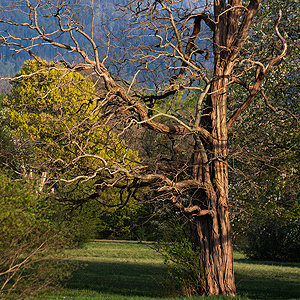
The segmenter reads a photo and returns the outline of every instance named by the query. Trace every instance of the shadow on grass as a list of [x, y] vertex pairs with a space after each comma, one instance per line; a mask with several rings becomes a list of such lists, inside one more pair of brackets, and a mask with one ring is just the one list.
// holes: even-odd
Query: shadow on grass
[[246, 296], [250, 299], [279, 300], [296, 299], [300, 299], [300, 283], [293, 282], [289, 282], [285, 280], [273, 279], [275, 278], [268, 279], [256, 278], [253, 276], [247, 276], [243, 275], [241, 276], [237, 272], [236, 277], [236, 281], [237, 293], [242, 296]]
[[[300, 299], [300, 273], [297, 269], [297, 266], [288, 264], [287, 267], [295, 267], [294, 272], [290, 268], [289, 270], [282, 268], [283, 271], [273, 270], [272, 266], [276, 266], [282, 267], [282, 264], [260, 262], [244, 260], [240, 260], [239, 263], [246, 263], [245, 268], [241, 265], [235, 269], [236, 286], [238, 295], [246, 296], [250, 299], [279, 300], [296, 299]], [[255, 269], [255, 265], [260, 265], [260, 270]], [[252, 264], [254, 268], [246, 267]]]
[[251, 265], [263, 265], [274, 266], [287, 267], [291, 267], [300, 268], [300, 263], [285, 262], [275, 261], [266, 261], [254, 260], [247, 258], [242, 258], [240, 259], [235, 259], [233, 260], [237, 263], [243, 263]]
[[168, 277], [166, 268], [162, 265], [141, 264], [128, 262], [97, 262], [85, 261], [80, 264], [78, 270], [74, 271], [69, 279], [64, 282], [64, 287], [69, 289], [84, 290], [89, 290], [105, 294], [131, 296], [162, 297], [168, 296], [165, 292], [166, 288], [164, 279]]
[[[106, 295], [117, 295], [133, 297], [135, 296], [148, 297], [167, 297], [174, 296], [174, 290], [167, 283], [166, 279], [168, 276], [166, 268], [162, 265], [133, 263], [131, 262], [97, 262], [85, 261], [80, 264], [80, 268], [72, 273], [72, 277], [63, 283], [65, 288], [73, 290], [87, 290]], [[300, 273], [297, 272], [289, 276], [285, 272], [273, 274], [271, 277], [257, 270], [252, 273], [242, 267], [236, 268], [236, 282], [238, 299], [256, 299], [275, 300], [300, 299]], [[265, 263], [258, 262], [241, 259], [239, 262], [264, 265]]]

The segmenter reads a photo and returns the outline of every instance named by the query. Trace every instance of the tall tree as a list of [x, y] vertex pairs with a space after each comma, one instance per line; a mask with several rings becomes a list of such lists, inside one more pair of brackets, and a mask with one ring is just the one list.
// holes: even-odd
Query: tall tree
[[[8, 140], [2, 144], [8, 149], [0, 155], [11, 165], [15, 172], [20, 174], [24, 177], [41, 175], [41, 191], [44, 185], [51, 190], [54, 184], [57, 193], [59, 185], [54, 180], [59, 176], [60, 180], [65, 179], [71, 179], [69, 186], [65, 184], [61, 187], [70, 200], [75, 197], [84, 199], [85, 194], [89, 196], [95, 188], [93, 183], [82, 185], [81, 194], [70, 192], [75, 189], [71, 183], [74, 176], [88, 176], [94, 173], [98, 166], [94, 161], [94, 156], [101, 155], [108, 165], [112, 160], [115, 164], [125, 153], [134, 160], [137, 156], [130, 149], [126, 149], [122, 141], [118, 140], [105, 123], [99, 122], [100, 114], [96, 101], [92, 101], [98, 98], [95, 93], [95, 87], [88, 73], [85, 77], [79, 73], [55, 66], [53, 62], [49, 62], [38, 58], [38, 60], [28, 60], [22, 65], [21, 70], [11, 82], [11, 93], [2, 99], [3, 116], [11, 131], [11, 140], [15, 138], [15, 144], [20, 145], [18, 160], [8, 145]], [[82, 153], [82, 148], [90, 154], [77, 162]], [[10, 155], [14, 156], [13, 163]]]
[[[240, 61], [240, 52], [250, 32], [251, 24], [260, 4], [260, 0], [230, 0], [198, 1], [164, 0], [127, 1], [116, 7], [119, 13], [115, 18], [128, 22], [128, 27], [111, 27], [112, 19], [108, 20], [104, 31], [100, 32], [97, 20], [102, 11], [94, 2], [88, 3], [46, 1], [32, 2], [28, 0], [14, 2], [9, 6], [3, 6], [0, 21], [8, 26], [2, 33], [1, 44], [15, 51], [26, 51], [35, 58], [36, 43], [48, 44], [66, 51], [79, 53], [81, 61], [72, 65], [65, 63], [66, 68], [74, 70], [92, 70], [94, 75], [104, 81], [107, 92], [103, 98], [96, 100], [102, 112], [102, 119], [109, 120], [124, 137], [131, 138], [138, 125], [170, 138], [172, 151], [180, 149], [171, 159], [176, 159], [175, 163], [166, 163], [166, 157], [157, 155], [156, 166], [147, 161], [132, 165], [125, 152], [123, 163], [104, 164], [93, 175], [109, 173], [109, 180], [102, 179], [106, 186], [114, 186], [129, 179], [135, 182], [151, 182], [156, 185], [163, 198], [194, 218], [195, 234], [201, 253], [201, 263], [205, 277], [197, 293], [207, 295], [214, 294], [235, 295], [232, 248], [229, 215], [228, 188], [228, 158], [227, 135], [235, 121], [249, 107], [260, 90], [260, 86], [270, 69], [285, 56], [287, 48], [286, 42], [279, 32], [278, 27], [280, 16], [275, 23], [274, 28], [283, 48], [261, 62], [257, 57]], [[228, 97], [228, 87], [232, 84], [242, 85], [246, 89], [244, 101], [232, 111]], [[192, 108], [182, 110], [173, 105], [173, 100], [180, 92], [184, 102], [190, 92], [196, 90], [197, 98]], [[84, 27], [81, 15], [83, 11], [91, 13], [93, 27]], [[15, 26], [27, 27], [28, 36], [16, 37], [12, 31]], [[24, 20], [18, 21], [12, 16], [16, 9], [24, 13]], [[253, 75], [245, 82], [239, 78], [246, 71]], [[40, 26], [45, 19], [52, 20], [51, 26]], [[88, 154], [85, 148], [78, 159]], [[190, 159], [185, 159], [187, 152], [191, 154]], [[135, 140], [143, 136], [135, 133]], [[78, 176], [72, 181], [84, 179]], [[105, 160], [99, 156], [94, 159]], [[106, 51], [100, 52], [104, 46]]]

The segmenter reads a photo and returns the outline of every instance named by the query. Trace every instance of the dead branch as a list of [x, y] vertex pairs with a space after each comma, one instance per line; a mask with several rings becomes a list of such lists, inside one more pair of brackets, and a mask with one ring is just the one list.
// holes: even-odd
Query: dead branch
[[245, 109], [249, 107], [252, 102], [257, 94], [260, 90], [260, 86], [267, 73], [274, 64], [275, 64], [285, 56], [287, 49], [287, 44], [285, 40], [280, 34], [278, 30], [278, 25], [281, 18], [282, 13], [280, 9], [278, 18], [275, 23], [275, 30], [282, 43], [282, 52], [277, 56], [265, 67], [260, 63], [260, 71], [252, 88], [250, 94], [247, 99], [233, 114], [227, 122], [227, 128], [228, 130]]

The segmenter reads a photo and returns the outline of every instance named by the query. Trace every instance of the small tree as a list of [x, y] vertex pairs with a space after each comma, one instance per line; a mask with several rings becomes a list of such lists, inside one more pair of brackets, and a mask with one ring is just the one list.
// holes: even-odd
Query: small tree
[[[123, 141], [118, 139], [108, 126], [100, 121], [96, 125], [95, 122], [101, 118], [95, 99], [99, 99], [95, 92], [95, 85], [90, 74], [83, 75], [77, 72], [70, 72], [61, 66], [55, 67], [53, 62], [39, 59], [39, 61], [29, 60], [23, 64], [20, 72], [15, 76], [19, 79], [12, 81], [11, 93], [3, 99], [3, 121], [12, 138], [7, 138], [0, 144], [5, 148], [18, 146], [18, 150], [11, 154], [12, 148], [4, 149], [2, 156], [6, 156], [5, 161], [10, 164], [17, 173], [22, 174], [24, 178], [40, 176], [40, 191], [44, 191], [53, 200], [60, 202], [62, 206], [61, 213], [57, 214], [58, 221], [70, 221], [74, 236], [74, 240], [81, 242], [93, 237], [99, 232], [107, 230], [105, 234], [129, 234], [134, 223], [130, 216], [136, 219], [141, 211], [141, 205], [136, 205], [137, 200], [130, 200], [128, 207], [121, 209], [117, 198], [121, 195], [126, 199], [128, 192], [125, 187], [121, 194], [113, 191], [101, 191], [101, 198], [97, 199], [99, 195], [95, 189], [95, 181], [83, 182], [79, 185], [72, 182], [73, 178], [80, 175], [88, 176], [100, 167], [96, 157], [101, 155], [107, 162], [120, 160], [126, 152], [133, 160], [137, 159], [137, 154], [124, 146]], [[83, 148], [90, 153], [79, 161], [75, 162]], [[100, 203], [88, 203], [96, 200]], [[64, 181], [57, 182], [58, 177]], [[113, 220], [118, 223], [113, 225]]]
[[7, 176], [1, 173], [0, 178], [0, 204], [1, 206], [0, 219], [0, 291], [1, 299], [25, 299], [23, 297], [35, 295], [50, 285], [67, 276], [67, 265], [57, 263], [57, 261], [51, 260], [55, 253], [57, 259], [57, 253], [67, 246], [70, 240], [64, 236], [56, 222], [53, 221], [52, 215], [54, 211], [49, 210], [49, 204], [37, 192], [34, 184], [18, 181], [13, 181]]
[[[3, 99], [3, 104], [6, 110], [5, 115], [9, 120], [11, 128], [17, 143], [22, 145], [23, 149], [28, 149], [19, 165], [15, 164], [16, 171], [27, 178], [32, 172], [41, 175], [41, 188], [46, 185], [49, 190], [54, 190], [66, 196], [65, 200], [69, 201], [80, 198], [84, 199], [84, 194], [90, 195], [95, 189], [95, 183], [86, 183], [79, 189], [74, 189], [73, 178], [77, 176], [85, 178], [93, 177], [93, 175], [99, 167], [95, 161], [103, 166], [110, 165], [112, 161], [121, 161], [125, 153], [134, 160], [136, 156], [130, 149], [126, 149], [123, 143], [113, 134], [108, 126], [102, 122], [94, 84], [89, 75], [84, 76], [78, 73], [66, 70], [61, 66], [56, 67], [54, 63], [38, 59], [38, 61], [29, 60], [24, 63], [21, 70], [16, 76], [16, 80], [12, 80], [12, 93]], [[60, 183], [57, 182], [56, 178], [60, 178]], [[107, 203], [107, 205], [114, 205], [114, 203]], [[62, 202], [64, 197], [60, 195]], [[96, 158], [101, 157], [102, 161]]]

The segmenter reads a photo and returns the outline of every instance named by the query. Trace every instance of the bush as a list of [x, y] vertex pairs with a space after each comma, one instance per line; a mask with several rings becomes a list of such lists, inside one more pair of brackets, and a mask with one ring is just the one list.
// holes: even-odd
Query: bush
[[178, 224], [174, 229], [173, 235], [170, 240], [157, 242], [155, 248], [157, 251], [165, 256], [164, 262], [168, 269], [168, 272], [176, 290], [180, 290], [181, 294], [189, 297], [195, 295], [197, 295], [203, 283], [204, 275], [203, 269], [201, 268], [200, 261], [200, 249], [194, 244], [189, 235], [185, 233], [184, 226]]
[[67, 273], [68, 266], [60, 261], [53, 259], [53, 255], [66, 246], [66, 240], [60, 232], [58, 227], [52, 219], [53, 213], [49, 208], [49, 204], [37, 192], [33, 183], [27, 183], [23, 181], [12, 181], [7, 175], [0, 174], [0, 240], [0, 289], [1, 299], [22, 299], [29, 295], [31, 296], [40, 291], [50, 284], [62, 279]]
[[245, 252], [248, 257], [253, 259], [279, 261], [300, 262], [300, 206], [297, 202], [287, 210], [279, 207], [274, 204], [266, 205], [264, 209], [255, 210], [253, 214], [253, 219], [247, 231], [247, 245], [245, 248]]

